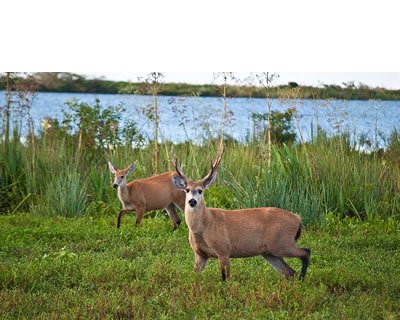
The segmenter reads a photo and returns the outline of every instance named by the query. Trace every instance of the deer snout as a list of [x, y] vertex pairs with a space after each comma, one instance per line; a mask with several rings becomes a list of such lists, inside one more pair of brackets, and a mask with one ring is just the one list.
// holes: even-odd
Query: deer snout
[[188, 202], [191, 207], [195, 207], [197, 205], [197, 201], [193, 198], [188, 201]]
[[111, 186], [115, 189], [119, 188], [118, 187], [118, 184], [115, 183]]

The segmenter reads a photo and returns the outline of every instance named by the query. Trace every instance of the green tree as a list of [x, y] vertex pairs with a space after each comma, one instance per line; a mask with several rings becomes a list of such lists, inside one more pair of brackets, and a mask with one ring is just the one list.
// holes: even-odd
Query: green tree
[[100, 104], [100, 100], [96, 99], [94, 106], [74, 99], [65, 103], [69, 109], [63, 110], [64, 116], [63, 125], [65, 129], [74, 131], [76, 129], [78, 140], [78, 151], [81, 151], [83, 147], [93, 151], [97, 148], [104, 149], [104, 148], [113, 149], [122, 142], [123, 137], [128, 138], [132, 142], [134, 138], [142, 139], [136, 128], [136, 124], [134, 121], [126, 120], [124, 126], [121, 125], [122, 115], [126, 110], [122, 104], [115, 106], [109, 106], [105, 107]]
[[[284, 143], [289, 144], [295, 142], [296, 136], [293, 127], [293, 111], [289, 109], [284, 112], [275, 111], [271, 111], [269, 120], [270, 122], [270, 129], [271, 139], [275, 144], [279, 144]], [[268, 113], [252, 113], [252, 117], [256, 124], [261, 125], [261, 129], [258, 134], [260, 140], [264, 140], [267, 133], [268, 123]]]

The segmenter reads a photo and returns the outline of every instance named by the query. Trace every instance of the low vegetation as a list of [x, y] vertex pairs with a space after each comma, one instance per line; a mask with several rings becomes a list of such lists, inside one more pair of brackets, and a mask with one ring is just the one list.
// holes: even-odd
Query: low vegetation
[[[176, 231], [172, 233], [168, 219], [163, 217], [145, 219], [140, 228], [134, 226], [135, 218], [128, 215], [120, 229], [116, 229], [116, 216], [106, 216], [96, 219], [89, 217], [73, 219], [58, 217], [51, 218], [29, 214], [0, 216], [0, 317], [7, 319], [21, 318], [60, 319], [137, 319], [206, 318], [223, 319], [264, 318], [385, 319], [396, 319], [400, 311], [400, 255], [398, 250], [400, 243], [400, 227], [398, 223], [384, 221], [378, 218], [367, 222], [354, 219], [337, 220], [336, 216], [330, 214], [325, 226], [307, 228], [298, 244], [312, 248], [311, 262], [305, 282], [288, 281], [276, 272], [260, 257], [245, 259], [232, 259], [232, 272], [230, 282], [222, 283], [216, 259], [210, 260], [204, 272], [199, 276], [193, 270], [194, 257], [187, 238], [188, 232], [186, 225], [182, 223]], [[289, 259], [290, 264], [299, 272], [301, 263], [295, 259]]]

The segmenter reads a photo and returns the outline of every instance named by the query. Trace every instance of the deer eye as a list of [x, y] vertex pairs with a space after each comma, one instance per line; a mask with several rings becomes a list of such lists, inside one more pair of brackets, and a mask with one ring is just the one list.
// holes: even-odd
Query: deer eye
[[190, 190], [189, 189], [185, 189], [186, 193], [189, 193]]
[[202, 194], [202, 190], [200, 188], [198, 191], [199, 194]]
[[123, 175], [119, 177], [122, 179], [125, 177]]

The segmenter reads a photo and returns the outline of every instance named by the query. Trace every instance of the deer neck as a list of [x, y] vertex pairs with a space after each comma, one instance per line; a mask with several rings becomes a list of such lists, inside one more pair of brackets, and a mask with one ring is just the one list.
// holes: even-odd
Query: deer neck
[[118, 188], [118, 196], [120, 200], [123, 204], [129, 203], [130, 198], [129, 195], [129, 190], [126, 184], [124, 184]]
[[186, 203], [185, 210], [185, 220], [191, 232], [198, 233], [202, 233], [206, 230], [210, 223], [210, 218], [208, 210], [203, 201], [198, 207], [192, 208], [188, 205]]

